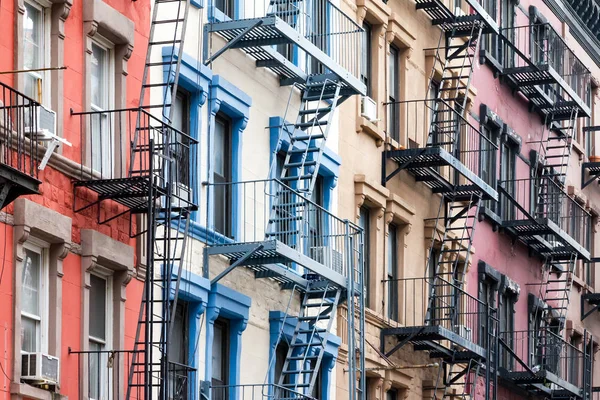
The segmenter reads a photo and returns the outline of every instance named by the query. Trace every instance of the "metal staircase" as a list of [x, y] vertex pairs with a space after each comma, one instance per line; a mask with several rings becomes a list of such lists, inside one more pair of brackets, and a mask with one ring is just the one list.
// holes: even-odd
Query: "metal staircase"
[[[473, 359], [469, 359], [462, 365], [458, 365], [454, 359], [452, 362], [441, 361], [436, 380], [436, 388], [443, 387], [443, 394], [440, 399], [442, 400], [451, 399], [471, 400], [476, 397], [476, 393], [478, 378], [481, 370], [483, 366], [481, 362]], [[435, 398], [438, 399], [437, 395]]]
[[282, 128], [289, 134], [289, 144], [281, 173], [280, 180], [299, 192], [309, 195], [313, 191], [326, 142], [340, 97], [341, 86], [338, 80], [327, 76], [317, 75], [309, 78], [303, 91], [301, 107], [295, 125], [286, 125]]
[[[317, 378], [321, 363], [332, 327], [342, 290], [323, 280], [315, 280], [310, 282], [304, 294], [299, 314], [292, 338], [289, 343], [288, 351], [278, 383], [279, 387], [298, 392], [302, 391], [310, 395], [312, 394]], [[320, 394], [316, 394], [315, 398], [319, 398]], [[276, 398], [282, 398], [276, 393]]]

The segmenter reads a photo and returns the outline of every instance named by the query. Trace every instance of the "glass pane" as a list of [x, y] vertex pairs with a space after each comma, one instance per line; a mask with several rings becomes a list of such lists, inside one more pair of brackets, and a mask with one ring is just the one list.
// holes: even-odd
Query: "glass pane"
[[93, 42], [92, 46], [91, 69], [91, 103], [102, 109], [107, 109], [108, 107], [107, 89], [106, 88], [108, 83], [107, 78], [108, 51]]
[[220, 175], [226, 178], [226, 165], [228, 157], [227, 150], [227, 126], [226, 122], [222, 120], [217, 118], [216, 121], [214, 138], [215, 136], [215, 145], [214, 149], [215, 153], [215, 158], [214, 169], [215, 173]]
[[221, 325], [215, 324], [214, 327], [214, 332], [212, 352], [212, 379], [220, 382], [224, 382], [223, 369], [223, 348], [224, 342], [223, 338], [224, 330]]
[[107, 295], [106, 280], [100, 277], [91, 274], [90, 283], [89, 318], [89, 336], [102, 340], [106, 340], [106, 315]]
[[25, 258], [22, 276], [22, 304], [21, 308], [23, 312], [38, 316], [40, 315], [39, 307], [41, 283], [41, 255], [33, 251], [26, 249], [25, 252]]
[[113, 162], [112, 134], [109, 128], [109, 114], [95, 114], [91, 116], [91, 142], [88, 148], [92, 149], [92, 169], [99, 172], [105, 177], [111, 177]]
[[[102, 361], [103, 353], [89, 353], [89, 395], [90, 399], [100, 399], [101, 389], [102, 375], [101, 366], [103, 365]], [[91, 341], [89, 344], [89, 350], [92, 352], [97, 352], [101, 351], [103, 347], [101, 344]]]
[[39, 343], [38, 338], [38, 328], [39, 322], [37, 321], [23, 316], [21, 319], [21, 347], [22, 351], [27, 352], [34, 352], [39, 351], [38, 345]]
[[24, 69], [32, 69], [41, 68], [43, 64], [43, 12], [39, 9], [25, 2], [25, 10], [23, 23], [24, 47]]

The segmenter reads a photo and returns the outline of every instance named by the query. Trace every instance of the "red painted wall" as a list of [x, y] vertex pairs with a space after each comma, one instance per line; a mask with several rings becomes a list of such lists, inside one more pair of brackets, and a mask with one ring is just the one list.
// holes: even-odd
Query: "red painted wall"
[[[84, 65], [83, 1], [74, 1], [65, 25], [65, 49], [64, 64], [68, 67], [64, 72], [62, 83], [64, 91], [64, 105], [63, 136], [74, 146], [63, 148], [63, 155], [75, 161], [80, 162], [80, 125], [79, 118], [71, 116], [69, 110], [81, 111], [85, 110], [83, 89], [85, 84]], [[79, 363], [76, 355], [69, 355], [69, 348], [76, 350], [81, 348], [82, 287], [81, 282], [81, 258], [71, 252], [63, 262], [64, 275], [62, 282], [62, 347], [60, 356], [61, 366], [61, 393], [72, 399], [80, 399], [78, 375]], [[28, 199], [72, 218], [72, 242], [79, 245], [81, 229], [94, 229], [134, 247], [136, 241], [129, 238], [129, 219], [124, 217], [105, 225], [97, 225], [95, 209], [89, 209], [76, 215], [73, 211], [73, 186], [70, 178], [48, 166], [39, 176], [41, 182], [40, 195], [28, 196]], [[0, 400], [10, 399], [10, 381], [13, 376], [12, 368], [15, 349], [11, 348], [13, 340], [13, 297], [12, 292], [14, 276], [13, 231], [10, 225], [0, 223], [0, 366]], [[106, 0], [107, 4], [118, 10], [135, 23], [135, 37], [133, 53], [128, 61], [127, 92], [127, 107], [138, 107], [147, 44], [150, 14], [150, 0]], [[0, 2], [0, 71], [15, 70], [14, 60], [15, 42], [15, 1]], [[125, 327], [126, 346], [132, 349], [138, 316], [143, 282], [133, 278], [127, 288]], [[14, 76], [0, 74], [0, 81], [13, 85]], [[122, 208], [113, 203], [106, 211], [111, 213]], [[3, 210], [11, 214], [14, 207], [10, 206]], [[78, 199], [88, 201], [95, 197], [89, 193], [86, 199]]]

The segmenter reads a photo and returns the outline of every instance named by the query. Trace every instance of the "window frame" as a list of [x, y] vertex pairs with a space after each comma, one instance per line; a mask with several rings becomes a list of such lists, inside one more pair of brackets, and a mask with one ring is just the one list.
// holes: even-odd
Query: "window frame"
[[[97, 33], [91, 40], [90, 47], [91, 51], [90, 58], [90, 79], [92, 79], [91, 66], [94, 46], [98, 47], [106, 53], [106, 70], [103, 77], [107, 80], [104, 86], [106, 99], [106, 108], [93, 102], [93, 91], [92, 82], [90, 81], [89, 103], [88, 106], [91, 111], [97, 112], [99, 116], [108, 115], [109, 120], [106, 128], [109, 134], [108, 141], [110, 147], [105, 150], [110, 152], [110, 158], [103, 156], [99, 166], [103, 176], [108, 176], [113, 177], [115, 173], [115, 162], [121, 155], [116, 153], [117, 149], [114, 132], [115, 124], [114, 118], [109, 114], [102, 114], [115, 108], [115, 72], [116, 68], [115, 63], [115, 45]], [[90, 131], [88, 139], [93, 141], [94, 132], [92, 127], [93, 123], [90, 118]], [[93, 169], [97, 170], [94, 161], [92, 156], [91, 162]], [[106, 159], [107, 166], [103, 165]], [[101, 145], [107, 142], [103, 141]], [[102, 124], [102, 120], [98, 123]], [[104, 147], [101, 151], [105, 151]]]
[[[215, 177], [218, 176], [223, 179], [223, 183], [231, 183], [233, 175], [233, 121], [226, 115], [220, 112], [215, 115], [215, 127], [222, 122], [225, 128], [224, 143], [224, 160], [225, 176], [216, 173], [214, 165], [213, 167], [211, 179], [216, 184]], [[216, 216], [217, 203], [216, 194], [218, 185], [215, 185], [214, 204], [213, 210], [214, 226], [215, 231], [227, 237], [232, 237], [234, 232], [233, 225], [234, 222], [231, 213], [233, 206], [233, 198], [232, 187], [224, 184], [222, 187], [225, 204], [225, 208], [223, 212], [222, 230], [217, 224]], [[215, 155], [217, 149], [215, 147]], [[216, 128], [215, 135], [216, 136]]]
[[391, 43], [389, 48], [388, 67], [388, 103], [390, 103], [388, 106], [388, 133], [395, 142], [400, 142], [400, 107], [398, 103], [400, 100], [400, 49], [392, 44]]
[[[97, 265], [90, 274], [90, 298], [88, 302], [88, 318], [90, 318], [88, 322], [88, 346], [91, 348], [92, 343], [99, 345], [102, 352], [113, 350], [113, 315], [114, 300], [113, 291], [113, 271]], [[94, 300], [91, 295], [91, 280], [92, 276], [105, 280], [105, 339], [96, 338], [90, 334], [89, 327], [91, 316], [90, 310]], [[90, 377], [88, 391], [90, 400], [98, 400], [112, 397], [112, 372], [108, 372], [109, 368], [101, 368], [108, 360], [108, 353], [99, 353], [98, 359], [99, 390], [98, 399], [95, 399], [91, 396], [93, 375], [91, 358], [95, 355], [91, 353], [90, 356], [88, 369]]]
[[[179, 159], [176, 183], [180, 186], [188, 191], [190, 191], [192, 185], [191, 172], [191, 164], [189, 147], [186, 149], [183, 145], [179, 151], [175, 150], [174, 152]], [[172, 124], [174, 128], [182, 132], [189, 137], [193, 136], [190, 134], [191, 126], [191, 94], [183, 89], [179, 87], [177, 91], [173, 105], [177, 105], [177, 99], [181, 98], [183, 107], [182, 111], [181, 126], [177, 127]], [[190, 145], [189, 139], [185, 137], [178, 138], [179, 134], [175, 132], [176, 143], [180, 143]], [[179, 189], [175, 187], [176, 195], [180, 195]], [[185, 164], [186, 168], [182, 170], [182, 169]], [[188, 176], [183, 176], [186, 172]], [[187, 155], [183, 154], [187, 151]], [[174, 110], [174, 115], [177, 110]], [[187, 162], [183, 162], [187, 159]]]
[[[42, 33], [41, 38], [41, 42], [42, 48], [40, 52], [42, 59], [39, 68], [48, 68], [51, 64], [51, 11], [52, 3], [44, 0], [24, 0], [24, 8], [28, 5], [34, 8], [41, 12]], [[31, 78], [35, 81], [42, 80], [41, 89], [42, 90], [41, 97], [38, 92], [35, 96], [30, 96], [46, 106], [50, 106], [51, 98], [51, 80], [49, 76], [49, 71], [40, 71], [36, 72], [25, 72], [25, 79]], [[26, 41], [24, 32], [26, 22], [25, 13], [23, 16], [23, 42]], [[23, 61], [23, 69], [27, 70], [24, 63]], [[28, 92], [26, 95], [30, 95]]]
[[386, 278], [388, 282], [388, 294], [387, 298], [388, 306], [388, 318], [394, 321], [398, 321], [399, 318], [398, 285], [398, 226], [391, 222], [388, 226], [388, 236], [387, 240], [388, 244], [387, 261]]
[[[359, 218], [358, 225], [362, 228], [364, 233], [363, 238], [363, 254], [364, 266], [363, 268], [364, 274], [363, 278], [365, 290], [365, 305], [368, 309], [370, 306], [370, 300], [371, 268], [371, 264], [370, 260], [371, 254], [371, 238], [370, 234], [371, 230], [371, 210], [367, 205], [362, 205], [359, 210]], [[364, 220], [364, 227], [362, 223]]]
[[[19, 311], [19, 317], [21, 321], [23, 317], [30, 319], [38, 318], [39, 322], [39, 333], [36, 331], [36, 340], [40, 340], [35, 352], [48, 353], [48, 338], [49, 334], [48, 330], [49, 324], [49, 262], [49, 244], [35, 238], [31, 238], [23, 244], [23, 252], [29, 251], [34, 252], [40, 255], [40, 282], [39, 289], [38, 304], [40, 315], [36, 316], [23, 311], [22, 305]], [[30, 352], [23, 351], [23, 341], [21, 338], [21, 345], [20, 354], [30, 354]], [[23, 273], [25, 269], [26, 257], [23, 260]], [[21, 277], [21, 292], [23, 291], [22, 276]], [[22, 321], [21, 323], [21, 331], [22, 329]]]
[[365, 20], [362, 25], [363, 33], [363, 41], [362, 45], [363, 47], [361, 53], [362, 54], [360, 66], [360, 77], [361, 82], [365, 84], [366, 88], [366, 97], [372, 97], [372, 76], [373, 74], [371, 58], [372, 60], [372, 44], [373, 26]]
[[[213, 342], [212, 346], [214, 346], [214, 338], [215, 338], [214, 331], [215, 327], [219, 326], [222, 331], [222, 340], [220, 352], [223, 362], [221, 362], [221, 373], [224, 378], [221, 382], [215, 386], [227, 386], [231, 380], [228, 361], [231, 353], [230, 324], [229, 320], [219, 317], [214, 321], [213, 334]], [[211, 364], [212, 365], [211, 376], [211, 384], [215, 385], [214, 380], [214, 359]], [[214, 347], [213, 348], [212, 357], [215, 357]]]

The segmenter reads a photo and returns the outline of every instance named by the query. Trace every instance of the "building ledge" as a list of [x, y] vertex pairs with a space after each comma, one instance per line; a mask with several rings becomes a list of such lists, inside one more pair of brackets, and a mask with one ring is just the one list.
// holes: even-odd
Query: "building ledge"
[[12, 398], [25, 398], [37, 400], [67, 400], [68, 397], [60, 394], [32, 386], [25, 383], [19, 383], [13, 382], [10, 386], [10, 392]]

